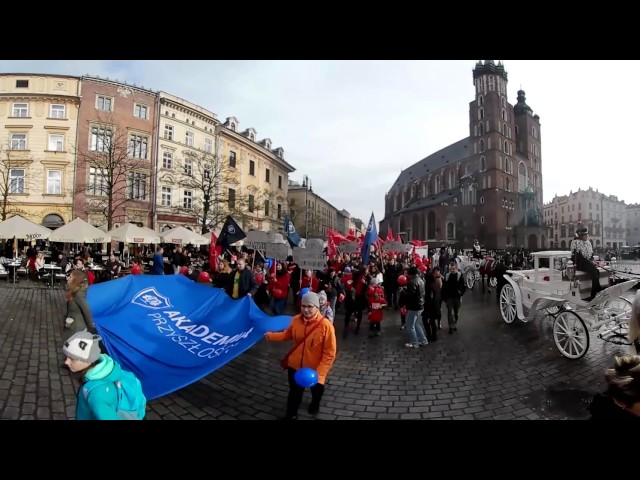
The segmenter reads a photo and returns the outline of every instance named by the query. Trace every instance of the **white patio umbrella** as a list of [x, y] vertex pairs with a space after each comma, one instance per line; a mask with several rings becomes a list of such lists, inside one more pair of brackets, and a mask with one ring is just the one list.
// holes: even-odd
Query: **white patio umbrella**
[[152, 244], [159, 244], [161, 241], [160, 234], [148, 228], [138, 226], [131, 223], [127, 223], [119, 227], [108, 232], [112, 240], [119, 242], [129, 243]]
[[196, 244], [200, 245], [209, 244], [211, 240], [210, 235], [209, 238], [205, 237], [182, 226], [179, 226], [175, 228], [161, 233], [161, 238], [164, 243], [181, 244], [179, 245], [188, 244]]
[[93, 226], [80, 218], [77, 218], [67, 224], [57, 229], [49, 236], [49, 240], [54, 242], [73, 243], [103, 243], [111, 241], [111, 237], [108, 232], [105, 232]]
[[18, 215], [16, 215], [0, 223], [0, 238], [5, 239], [18, 239], [33, 240], [46, 239], [50, 237], [52, 230], [24, 218]]

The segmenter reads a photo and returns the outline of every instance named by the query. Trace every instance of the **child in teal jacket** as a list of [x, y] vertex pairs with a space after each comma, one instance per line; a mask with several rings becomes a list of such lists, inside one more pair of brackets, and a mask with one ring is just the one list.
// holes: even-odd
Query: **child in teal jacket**
[[76, 420], [110, 420], [133, 419], [141, 420], [144, 416], [146, 401], [139, 381], [132, 372], [124, 371], [118, 363], [106, 354], [100, 354], [99, 342], [102, 338], [87, 331], [81, 331], [70, 337], [64, 344], [63, 351], [66, 357], [65, 364], [72, 372], [80, 374], [81, 385], [77, 395], [76, 414]]

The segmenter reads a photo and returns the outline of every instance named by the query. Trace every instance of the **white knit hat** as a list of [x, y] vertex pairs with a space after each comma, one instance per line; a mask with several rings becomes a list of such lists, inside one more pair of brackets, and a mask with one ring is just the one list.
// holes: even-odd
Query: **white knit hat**
[[99, 341], [101, 337], [86, 331], [82, 331], [74, 334], [65, 342], [63, 349], [63, 353], [70, 358], [88, 363], [92, 363], [98, 360], [100, 353]]

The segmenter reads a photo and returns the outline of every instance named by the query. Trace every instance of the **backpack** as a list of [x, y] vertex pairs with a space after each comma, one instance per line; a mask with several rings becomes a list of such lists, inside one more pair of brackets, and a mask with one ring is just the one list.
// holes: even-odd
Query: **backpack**
[[[120, 420], [142, 420], [146, 412], [146, 398], [144, 395], [140, 381], [132, 372], [122, 370], [122, 374], [121, 378], [113, 383], [116, 388], [117, 399], [116, 412]], [[105, 382], [98, 380], [87, 382], [84, 388], [84, 393], [87, 400], [92, 390], [99, 386], [105, 385], [111, 382]]]

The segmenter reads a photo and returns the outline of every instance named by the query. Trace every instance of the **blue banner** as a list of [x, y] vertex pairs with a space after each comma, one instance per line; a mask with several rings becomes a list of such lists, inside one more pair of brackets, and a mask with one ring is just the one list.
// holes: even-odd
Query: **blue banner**
[[378, 238], [377, 230], [374, 215], [372, 211], [372, 213], [362, 245], [361, 250], [361, 254], [362, 260], [365, 265], [369, 263], [370, 248]]
[[201, 379], [241, 354], [263, 338], [265, 331], [282, 331], [290, 324], [291, 316], [272, 317], [261, 311], [250, 296], [234, 301], [223, 290], [194, 282], [182, 275], [129, 275], [123, 278], [93, 285], [88, 290], [88, 300], [96, 326], [110, 355], [126, 370], [134, 372], [141, 381], [145, 395], [149, 400], [166, 395]]

